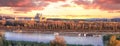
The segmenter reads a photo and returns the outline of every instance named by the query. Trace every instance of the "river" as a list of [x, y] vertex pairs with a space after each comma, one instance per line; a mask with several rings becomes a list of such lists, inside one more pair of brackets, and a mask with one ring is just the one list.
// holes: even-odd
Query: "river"
[[[42, 42], [47, 43], [54, 39], [55, 35], [51, 33], [24, 33], [10, 32], [5, 32], [5, 40], [19, 41], [24, 41], [37, 42]], [[103, 46], [103, 41], [102, 37], [103, 39], [102, 35], [98, 37], [83, 37], [73, 36], [61, 35], [59, 36], [63, 36], [67, 44], [75, 44], [88, 45], [101, 46]]]

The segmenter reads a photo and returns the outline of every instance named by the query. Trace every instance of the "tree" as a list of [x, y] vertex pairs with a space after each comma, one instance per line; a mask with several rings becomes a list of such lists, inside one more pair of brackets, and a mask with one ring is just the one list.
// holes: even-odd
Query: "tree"
[[64, 38], [60, 36], [56, 35], [54, 41], [53, 39], [50, 43], [50, 46], [66, 46]]
[[116, 36], [114, 35], [112, 36], [111, 37], [109, 42], [109, 46], [116, 46], [117, 42], [116, 41]]

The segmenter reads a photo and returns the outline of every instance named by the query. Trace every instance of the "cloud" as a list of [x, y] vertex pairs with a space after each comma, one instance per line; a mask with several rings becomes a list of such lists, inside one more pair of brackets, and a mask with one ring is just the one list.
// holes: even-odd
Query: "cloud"
[[83, 5], [84, 8], [89, 9], [95, 9], [108, 10], [114, 10], [112, 11], [116, 10], [120, 10], [120, 0], [93, 0], [93, 3], [88, 3], [88, 1], [80, 0], [75, 0], [74, 3], [76, 3], [78, 5]]
[[44, 6], [40, 6], [42, 7], [13, 7], [9, 8], [11, 9], [16, 13], [20, 13], [20, 12], [24, 13], [31, 12], [33, 10], [41, 10], [45, 9]]
[[55, 3], [56, 5], [55, 6], [58, 4], [56, 3], [61, 4], [58, 2], [63, 2], [61, 6], [62, 7], [70, 7], [76, 4], [78, 6], [80, 6], [86, 9], [97, 9], [109, 11], [113, 11], [113, 12], [117, 10], [117, 11], [120, 10], [120, 0], [0, 0], [0, 7], [11, 7], [11, 9], [12, 9], [16, 12], [20, 12], [20, 11], [24, 12], [28, 12], [32, 10], [44, 10], [44, 8], [51, 5], [51, 3]]
[[[37, 3], [40, 5], [36, 6], [36, 3], [35, 5], [34, 0], [0, 0], [0, 7], [11, 7], [10, 10], [14, 10], [15, 13], [19, 13], [22, 12], [26, 13], [31, 11], [34, 10], [43, 10], [45, 6], [47, 6], [49, 3], [39, 0], [40, 1], [42, 2]], [[37, 2], [37, 1], [36, 0], [36, 2]]]
[[27, 0], [0, 0], [0, 6], [5, 6], [10, 7], [8, 6], [13, 7], [24, 7], [31, 6], [31, 1]]
[[63, 7], [72, 7], [68, 4], [63, 4], [65, 5], [60, 5]]
[[11, 7], [11, 9], [15, 11], [15, 13], [23, 12], [27, 13], [25, 12], [29, 12], [33, 10], [43, 10], [44, 8], [45, 7], [51, 3], [49, 2], [55, 2], [62, 1], [66, 1], [64, 0], [0, 0], [0, 7]]
[[62, 1], [66, 1], [64, 0], [45, 0], [43, 1], [55, 2]]
[[[37, 1], [35, 2], [39, 2], [37, 3], [41, 5], [42, 3], [51, 2], [64, 1], [66, 0], [0, 0], [0, 5], [1, 7], [4, 6], [10, 7], [8, 6], [13, 7], [31, 7], [35, 6], [34, 2]], [[41, 2], [40, 3], [40, 1], [41, 1]]]
[[107, 3], [112, 4], [120, 4], [120, 0], [96, 0], [97, 3], [106, 3], [109, 4]]

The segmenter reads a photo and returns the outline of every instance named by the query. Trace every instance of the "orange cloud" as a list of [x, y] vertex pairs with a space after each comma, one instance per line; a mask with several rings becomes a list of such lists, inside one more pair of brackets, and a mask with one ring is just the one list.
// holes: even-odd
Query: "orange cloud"
[[74, 3], [76, 3], [78, 5], [82, 5], [84, 8], [89, 9], [98, 9], [106, 11], [115, 11], [118, 10], [116, 11], [120, 10], [120, 0], [93, 0], [93, 3], [88, 3], [87, 1], [81, 0], [75, 0]]

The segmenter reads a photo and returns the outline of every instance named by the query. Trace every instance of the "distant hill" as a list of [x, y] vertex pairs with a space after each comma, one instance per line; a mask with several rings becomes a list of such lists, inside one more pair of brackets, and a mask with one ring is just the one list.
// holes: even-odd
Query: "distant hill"
[[120, 22], [120, 18], [115, 18], [111, 19], [111, 21], [118, 22]]
[[99, 21], [108, 22], [112, 22], [110, 21], [115, 22], [120, 22], [120, 18], [114, 18], [110, 19], [104, 18], [93, 18], [91, 19], [85, 19], [88, 21]]
[[3, 16], [0, 15], [0, 20], [2, 20], [2, 18], [9, 19], [14, 19], [14, 17], [9, 16], [5, 16], [1, 15]]
[[101, 21], [105, 22], [110, 20], [111, 19], [101, 18], [92, 18], [90, 19], [86, 19], [86, 21]]
[[[114, 18], [110, 19], [104, 18], [96, 18], [84, 19], [69, 19], [57, 18], [47, 18], [47, 20], [60, 21], [76, 21], [74, 22], [82, 21], [93, 22], [98, 21], [109, 22], [113, 21], [111, 22], [120, 22], [120, 18]], [[10, 19], [14, 19], [14, 16], [13, 18], [14, 15], [10, 15], [12, 16], [4, 14], [0, 14], [0, 20], [3, 18]], [[18, 18], [31, 19], [33, 17], [18, 17]]]

